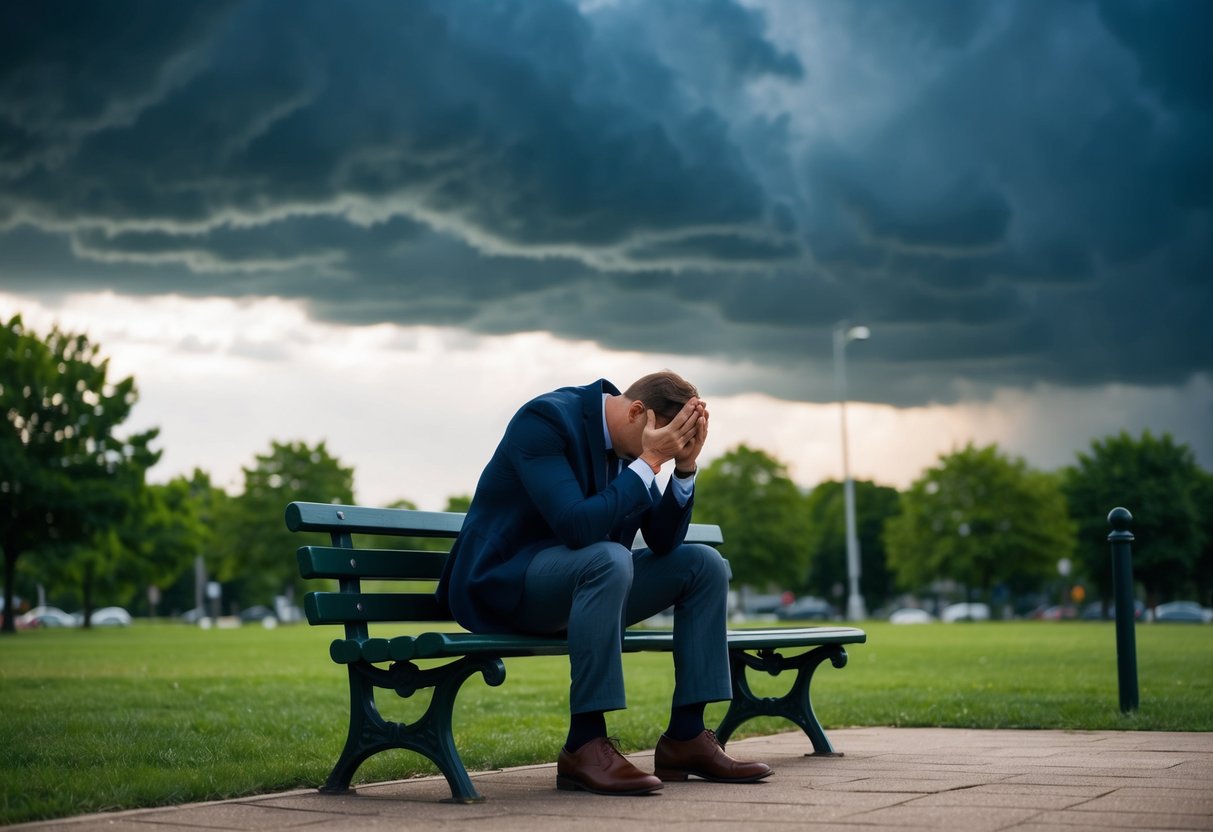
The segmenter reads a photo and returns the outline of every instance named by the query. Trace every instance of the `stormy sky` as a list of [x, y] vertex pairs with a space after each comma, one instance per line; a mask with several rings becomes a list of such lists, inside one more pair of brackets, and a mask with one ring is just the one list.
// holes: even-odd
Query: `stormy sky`
[[[848, 348], [848, 395], [905, 414], [932, 408], [1014, 409], [1020, 398], [1050, 394], [1030, 421], [1062, 400], [1082, 401], [1095, 417], [1126, 392], [1168, 408], [1157, 423], [1127, 407], [1125, 428], [1171, 428], [1213, 465], [1213, 274], [1213, 5], [1201, 0], [903, 0], [631, 0], [533, 0], [138, 2], [5, 3], [0, 30], [0, 288], [8, 309], [81, 322], [126, 343], [112, 316], [71, 315], [71, 298], [112, 297], [127, 316], [178, 314], [227, 298], [237, 308], [301, 309], [294, 333], [312, 325], [336, 337], [395, 332], [354, 364], [418, 350], [417, 332], [435, 333], [441, 362], [541, 337], [547, 340], [519, 362], [551, 362], [541, 379], [561, 377], [570, 349], [590, 349], [604, 370], [556, 383], [585, 383], [625, 356], [628, 371], [649, 359], [698, 369], [722, 401], [827, 403], [835, 398], [830, 331], [842, 319], [870, 326], [873, 338]], [[306, 374], [288, 344], [237, 333], [213, 349], [255, 344], [265, 373]], [[159, 335], [166, 350], [181, 349], [186, 325]], [[1087, 443], [1077, 428], [1066, 449]]]

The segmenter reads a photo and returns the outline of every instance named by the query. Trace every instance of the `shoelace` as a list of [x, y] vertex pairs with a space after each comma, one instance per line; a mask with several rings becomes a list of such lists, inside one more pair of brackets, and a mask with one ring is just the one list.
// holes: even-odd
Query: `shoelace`
[[605, 749], [599, 746], [602, 754], [607, 758], [614, 756], [623, 757], [620, 747], [620, 741], [618, 737], [608, 737], [604, 738], [607, 744], [607, 748]]

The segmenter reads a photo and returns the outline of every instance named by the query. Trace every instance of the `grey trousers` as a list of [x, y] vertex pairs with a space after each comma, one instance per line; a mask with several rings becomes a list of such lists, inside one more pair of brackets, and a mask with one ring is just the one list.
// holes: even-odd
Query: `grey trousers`
[[674, 706], [732, 699], [726, 635], [729, 567], [714, 548], [699, 544], [684, 544], [660, 557], [647, 548], [633, 551], [618, 543], [604, 541], [577, 550], [558, 545], [541, 551], [529, 565], [517, 625], [521, 632], [540, 635], [567, 632], [571, 666], [570, 713], [615, 710], [626, 707], [621, 651], [623, 628], [674, 606]]

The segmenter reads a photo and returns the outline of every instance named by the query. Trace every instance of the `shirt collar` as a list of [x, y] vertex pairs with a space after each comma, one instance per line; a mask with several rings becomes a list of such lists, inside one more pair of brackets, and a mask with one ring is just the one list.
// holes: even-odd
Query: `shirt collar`
[[613, 450], [613, 443], [607, 426], [606, 413], [606, 401], [609, 395], [605, 393], [602, 396], [602, 425], [604, 437], [605, 447], [607, 451]]

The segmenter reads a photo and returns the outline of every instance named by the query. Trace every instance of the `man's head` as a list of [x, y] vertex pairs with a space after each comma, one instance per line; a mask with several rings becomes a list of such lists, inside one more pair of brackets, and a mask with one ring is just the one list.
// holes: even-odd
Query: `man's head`
[[670, 370], [649, 374], [632, 383], [623, 393], [624, 397], [632, 402], [642, 402], [645, 410], [650, 409], [656, 413], [658, 426], [662, 426], [676, 416], [689, 399], [698, 397], [697, 388]]
[[642, 436], [647, 420], [647, 410], [654, 410], [656, 427], [663, 427], [673, 419], [690, 399], [699, 397], [697, 388], [673, 372], [662, 371], [644, 376], [631, 384], [617, 400], [620, 407], [614, 415], [608, 407], [608, 425], [616, 451], [622, 456], [633, 458], [640, 456], [642, 446]]

